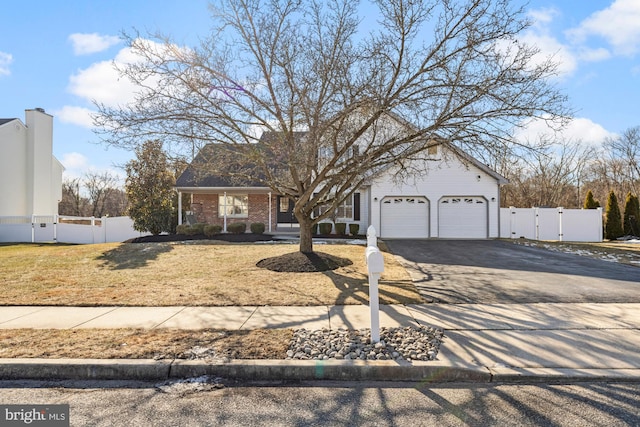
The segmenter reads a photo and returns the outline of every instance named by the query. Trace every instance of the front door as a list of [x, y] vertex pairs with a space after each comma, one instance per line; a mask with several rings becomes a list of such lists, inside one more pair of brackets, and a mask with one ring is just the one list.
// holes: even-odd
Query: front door
[[297, 224], [298, 221], [293, 212], [294, 202], [287, 198], [288, 197], [278, 196], [277, 198], [278, 208], [277, 219], [277, 223], [284, 224]]

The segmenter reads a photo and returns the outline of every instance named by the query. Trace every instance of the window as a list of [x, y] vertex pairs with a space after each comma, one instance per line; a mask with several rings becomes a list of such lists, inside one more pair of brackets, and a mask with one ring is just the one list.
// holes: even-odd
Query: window
[[289, 199], [285, 197], [280, 197], [279, 202], [279, 212], [283, 213], [287, 213], [289, 211], [289, 207], [290, 203], [289, 204]]
[[227, 195], [225, 200], [225, 195], [220, 195], [219, 198], [218, 216], [221, 218], [225, 216], [225, 211], [227, 217], [238, 218], [244, 218], [248, 217], [248, 195]]
[[336, 217], [339, 218], [345, 218], [352, 219], [353, 217], [353, 199], [352, 197], [348, 197], [344, 202], [339, 205], [338, 206], [336, 210]]
[[[347, 219], [356, 221], [360, 221], [360, 193], [356, 191], [352, 196], [347, 198], [344, 202], [337, 206], [335, 213], [335, 219]], [[318, 217], [327, 210], [327, 206], [321, 206], [314, 209], [314, 217]]]

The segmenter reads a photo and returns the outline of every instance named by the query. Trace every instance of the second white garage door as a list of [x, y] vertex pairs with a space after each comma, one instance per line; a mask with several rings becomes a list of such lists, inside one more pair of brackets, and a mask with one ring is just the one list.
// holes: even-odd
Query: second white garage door
[[429, 237], [429, 202], [425, 197], [387, 196], [382, 199], [381, 204], [381, 227], [380, 236], [387, 238], [425, 238]]
[[440, 238], [464, 238], [475, 239], [488, 237], [488, 228], [487, 214], [488, 206], [487, 202], [483, 197], [471, 196], [457, 196], [455, 197], [445, 197], [440, 200], [438, 206], [438, 229]]

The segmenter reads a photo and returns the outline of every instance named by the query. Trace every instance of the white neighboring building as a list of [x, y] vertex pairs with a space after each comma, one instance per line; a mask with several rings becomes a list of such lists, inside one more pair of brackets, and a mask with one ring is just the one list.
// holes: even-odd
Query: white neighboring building
[[58, 214], [58, 204], [62, 197], [62, 174], [65, 167], [52, 155], [53, 135], [53, 117], [45, 113], [42, 108], [30, 109], [25, 111], [26, 123], [16, 118], [0, 119], [0, 216], [52, 216]]

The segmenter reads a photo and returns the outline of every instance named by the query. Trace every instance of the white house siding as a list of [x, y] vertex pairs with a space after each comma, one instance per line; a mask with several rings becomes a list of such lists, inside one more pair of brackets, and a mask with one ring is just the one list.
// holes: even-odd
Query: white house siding
[[53, 117], [38, 109], [26, 110], [26, 125], [17, 119], [8, 122], [0, 127], [0, 198], [3, 202], [0, 206], [0, 216], [56, 215], [58, 211], [58, 204], [62, 194], [62, 177], [63, 167], [52, 154], [53, 122]]
[[[382, 230], [381, 221], [381, 201], [386, 197], [403, 196], [426, 197], [429, 203], [429, 226], [427, 235], [415, 235], [416, 238], [437, 237], [467, 237], [462, 235], [444, 236], [439, 235], [441, 220], [439, 213], [440, 202], [443, 198], [462, 197], [466, 196], [484, 199], [487, 205], [486, 222], [486, 234], [482, 237], [493, 238], [499, 237], [499, 187], [497, 179], [478, 167], [470, 163], [464, 164], [454, 156], [450, 156], [446, 161], [442, 160], [429, 162], [429, 172], [421, 176], [413, 178], [402, 184], [394, 184], [392, 177], [392, 172], [388, 172], [379, 177], [372, 183], [370, 191], [371, 215], [371, 222], [378, 230]], [[470, 238], [478, 238], [478, 235], [471, 235]]]
[[[31, 192], [28, 202], [33, 215], [48, 215], [57, 214], [57, 201], [52, 193], [53, 160], [52, 151], [53, 117], [43, 112], [36, 110], [26, 110], [27, 139], [27, 185]], [[56, 209], [52, 210], [55, 202]]]
[[0, 204], [0, 216], [20, 216], [29, 214], [27, 206], [27, 185], [26, 181], [27, 177], [25, 170], [27, 162], [26, 158], [27, 154], [26, 149], [26, 128], [21, 121], [17, 119], [6, 123], [0, 127], [0, 196], [2, 200]]
[[363, 235], [366, 234], [367, 228], [369, 226], [370, 210], [370, 205], [369, 188], [361, 188], [356, 192], [360, 193], [360, 221], [352, 221], [359, 224], [359, 233]]

